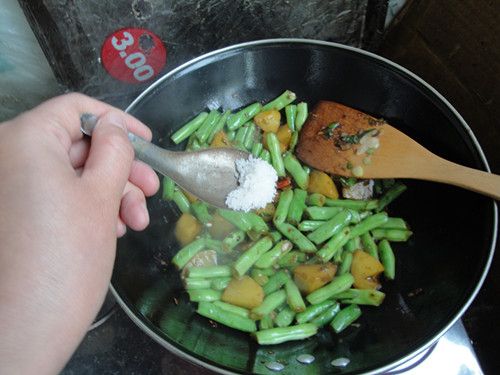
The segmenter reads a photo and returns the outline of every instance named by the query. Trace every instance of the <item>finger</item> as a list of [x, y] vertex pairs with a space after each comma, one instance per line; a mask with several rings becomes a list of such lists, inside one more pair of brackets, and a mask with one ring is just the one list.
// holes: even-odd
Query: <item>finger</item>
[[136, 231], [139, 231], [145, 229], [149, 223], [149, 212], [148, 214], [145, 198], [143, 192], [136, 186], [130, 183], [127, 183], [121, 202], [120, 209], [120, 218], [127, 226]]
[[85, 164], [86, 159], [87, 159], [90, 148], [90, 143], [88, 139], [80, 139], [72, 144], [70, 148], [68, 153], [71, 164], [73, 168], [77, 169], [81, 167]]
[[116, 234], [117, 238], [119, 238], [123, 237], [126, 233], [127, 229], [126, 230], [126, 226], [120, 218], [118, 216], [118, 219], [116, 229]]
[[129, 178], [130, 182], [135, 185], [143, 191], [144, 195], [148, 197], [154, 195], [158, 191], [160, 182], [157, 174], [153, 171], [151, 167], [141, 161], [135, 160], [132, 165], [132, 166]]
[[85, 163], [82, 175], [82, 178], [90, 181], [91, 185], [99, 190], [100, 196], [111, 198], [118, 205], [130, 173], [134, 153], [131, 144], [128, 139], [122, 117], [114, 113], [110, 113], [99, 120], [94, 130], [88, 157]]

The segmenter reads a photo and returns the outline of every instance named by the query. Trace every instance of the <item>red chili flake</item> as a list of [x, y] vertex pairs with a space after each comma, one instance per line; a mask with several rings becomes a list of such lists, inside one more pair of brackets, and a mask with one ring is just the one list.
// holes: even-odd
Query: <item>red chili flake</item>
[[281, 190], [291, 185], [291, 178], [287, 176], [283, 178], [280, 178], [277, 183], [277, 188]]

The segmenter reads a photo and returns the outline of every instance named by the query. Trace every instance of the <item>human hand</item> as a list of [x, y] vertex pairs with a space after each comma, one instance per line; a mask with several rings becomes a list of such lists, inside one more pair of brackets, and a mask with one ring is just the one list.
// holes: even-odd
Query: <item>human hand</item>
[[[142, 230], [150, 223], [144, 198], [155, 193], [159, 186], [158, 177], [147, 165], [133, 159], [133, 150], [127, 137], [126, 129], [150, 141], [152, 132], [137, 120], [115, 108], [80, 94], [70, 94], [53, 99], [14, 119], [0, 125], [0, 333], [0, 362], [5, 373], [55, 373], [60, 370], [80, 341], [96, 314], [105, 296], [110, 278], [116, 249], [116, 237], [124, 234], [127, 226], [135, 230]], [[81, 136], [79, 118], [83, 112], [93, 113], [100, 118], [94, 131], [91, 143]]]

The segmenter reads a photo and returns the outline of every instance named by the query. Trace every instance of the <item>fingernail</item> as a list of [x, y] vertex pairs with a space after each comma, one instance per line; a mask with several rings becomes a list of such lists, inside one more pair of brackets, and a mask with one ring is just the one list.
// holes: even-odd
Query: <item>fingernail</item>
[[112, 125], [116, 126], [124, 130], [126, 130], [126, 126], [123, 117], [117, 113], [113, 112], [111, 112], [105, 116], [104, 120], [108, 123]]
[[149, 222], [149, 213], [146, 202], [143, 202], [142, 207], [143, 205], [143, 210], [144, 220], [145, 222]]

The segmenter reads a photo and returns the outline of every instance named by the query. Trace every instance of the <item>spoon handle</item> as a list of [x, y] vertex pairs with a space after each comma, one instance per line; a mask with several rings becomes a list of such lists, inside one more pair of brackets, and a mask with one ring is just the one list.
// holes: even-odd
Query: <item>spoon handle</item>
[[[164, 175], [172, 175], [175, 169], [173, 163], [175, 159], [175, 152], [163, 149], [134, 134], [129, 132], [128, 137], [132, 145], [135, 152], [135, 158], [147, 164], [158, 172]], [[98, 118], [95, 114], [85, 113], [81, 115], [80, 121], [82, 133], [90, 137], [97, 123]]]

